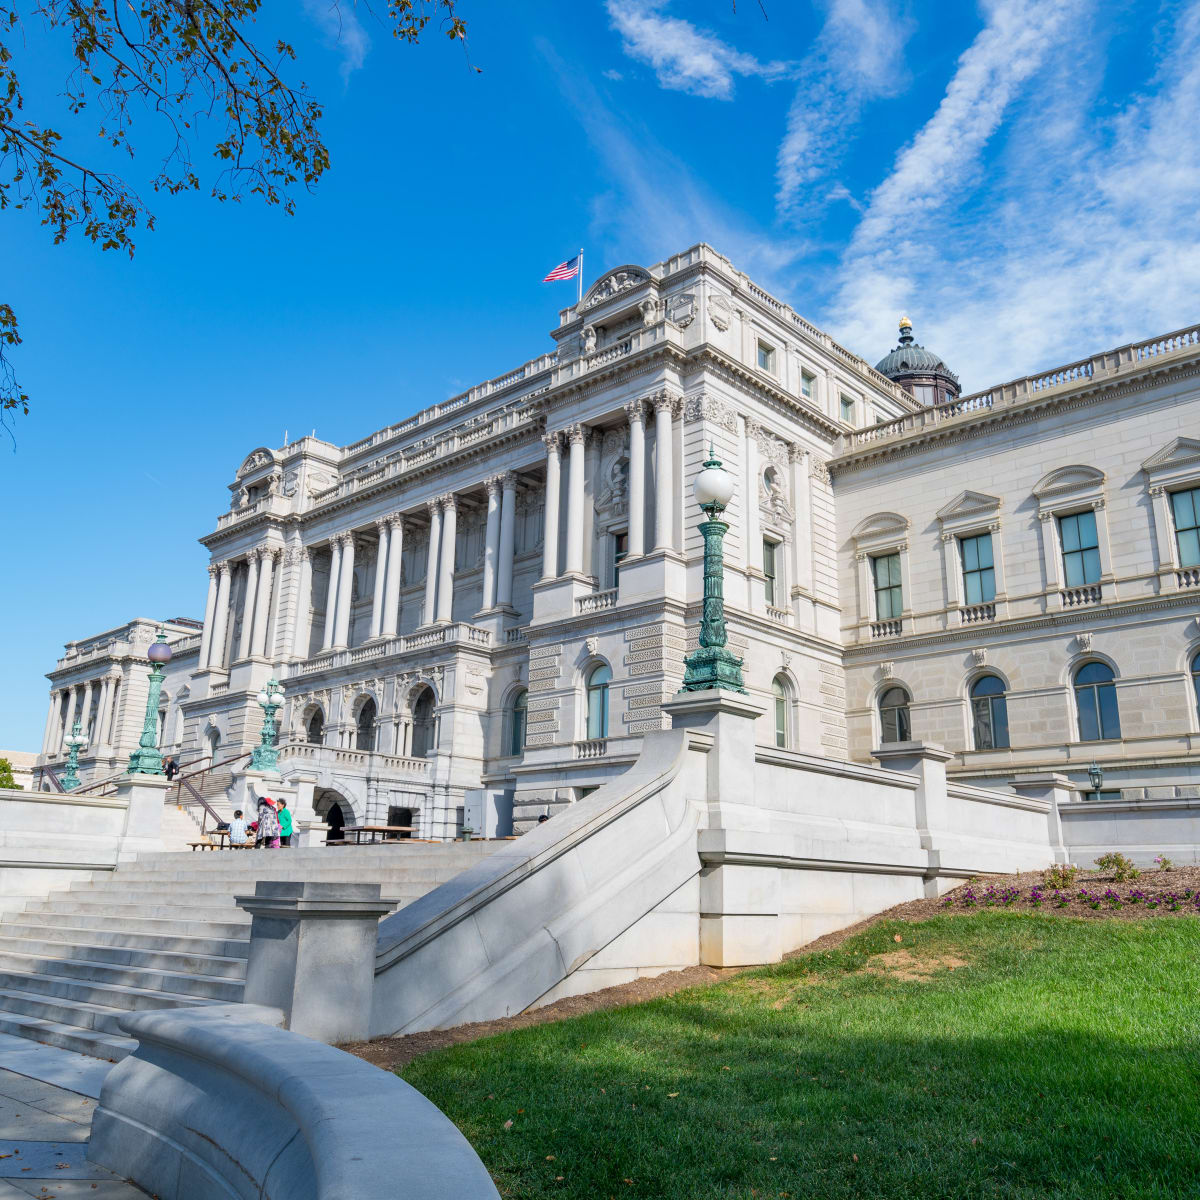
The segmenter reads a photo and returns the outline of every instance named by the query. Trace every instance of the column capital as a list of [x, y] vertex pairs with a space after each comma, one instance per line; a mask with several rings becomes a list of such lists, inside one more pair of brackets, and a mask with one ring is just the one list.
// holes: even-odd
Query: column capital
[[399, 512], [394, 512], [386, 517], [387, 524], [394, 530], [404, 531], [405, 522], [405, 518], [403, 514]]
[[644, 424], [645, 420], [645, 401], [641, 398], [627, 402], [623, 407], [625, 412], [630, 422], [633, 423]]
[[375, 519], [374, 524], [378, 534], [382, 536], [385, 529], [390, 525], [390, 517], [386, 516], [383, 516]]
[[566, 427], [563, 431], [565, 439], [569, 445], [580, 444], [586, 444], [586, 440], [588, 429], [580, 423], [575, 423]]
[[747, 438], [757, 438], [762, 430], [761, 424], [751, 416], [745, 415], [743, 418]]
[[664, 389], [648, 397], [656, 413], [665, 409], [669, 410], [674, 417], [677, 413], [680, 399], [668, 390]]
[[498, 497], [503, 485], [504, 475], [496, 475], [485, 479], [485, 488], [489, 500]]
[[220, 564], [211, 561], [206, 568], [209, 577], [215, 579], [218, 574]]
[[233, 567], [234, 564], [229, 560], [223, 560], [217, 564], [217, 569], [219, 573], [227, 576], [232, 573]]
[[441, 507], [441, 497], [437, 497], [426, 500], [425, 504], [430, 520], [439, 515]]
[[518, 486], [518, 477], [516, 472], [512, 471], [507, 471], [498, 476], [502, 490], [516, 490]]
[[455, 493], [448, 493], [438, 498], [437, 502], [443, 510], [456, 509], [458, 501], [457, 497]]
[[555, 455], [559, 453], [561, 448], [560, 437], [560, 433], [556, 431], [554, 432], [546, 432], [542, 434], [542, 440], [548, 452]]
[[809, 452], [805, 448], [793, 443], [787, 443], [787, 450], [789, 462], [794, 463], [802, 463], [807, 457]]
[[331, 538], [331, 544], [335, 541], [342, 547], [343, 551], [354, 546], [354, 530], [342, 532]]

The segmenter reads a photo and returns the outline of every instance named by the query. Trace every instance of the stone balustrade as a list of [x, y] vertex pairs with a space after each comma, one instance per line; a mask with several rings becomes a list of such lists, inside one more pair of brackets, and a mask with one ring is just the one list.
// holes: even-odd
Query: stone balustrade
[[576, 613], [582, 615], [606, 610], [617, 606], [618, 589], [613, 588], [583, 596], [576, 600]]
[[1063, 608], [1075, 608], [1100, 603], [1102, 599], [1102, 587], [1098, 584], [1090, 584], [1079, 587], [1062, 589], [1059, 594]]
[[608, 752], [608, 738], [597, 738], [574, 742], [574, 757], [578, 759], [594, 759], [606, 757]]
[[996, 615], [996, 605], [992, 602], [986, 602], [981, 604], [964, 606], [959, 612], [960, 620], [963, 625], [975, 624], [993, 621]]
[[279, 747], [279, 756], [281, 763], [308, 763], [318, 766], [351, 768], [357, 771], [373, 766], [392, 775], [420, 780], [428, 780], [431, 770], [430, 760], [386, 754], [381, 752], [334, 747], [302, 742], [289, 742]]
[[902, 632], [902, 619], [889, 619], [871, 623], [871, 637], [875, 639], [900, 636]]
[[430, 648], [464, 644], [485, 647], [492, 644], [491, 630], [465, 623], [455, 623], [421, 630], [410, 634], [374, 641], [353, 648], [323, 652], [306, 661], [290, 664], [286, 678], [293, 679], [317, 673]]

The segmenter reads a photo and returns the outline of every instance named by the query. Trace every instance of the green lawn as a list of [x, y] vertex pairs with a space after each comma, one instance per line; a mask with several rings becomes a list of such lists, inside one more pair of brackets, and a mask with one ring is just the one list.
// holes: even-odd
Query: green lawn
[[[477, 1149], [506, 1197], [519, 1198], [903, 1197], [907, 1198], [1200, 1197], [1200, 918], [1096, 922], [989, 911], [939, 917], [920, 924], [881, 923], [839, 948], [641, 1005], [527, 1029], [432, 1054], [409, 1065], [402, 1074], [450, 1115]], [[925, 979], [899, 979], [870, 957], [902, 949], [919, 959], [959, 958], [965, 968], [929, 968]]]

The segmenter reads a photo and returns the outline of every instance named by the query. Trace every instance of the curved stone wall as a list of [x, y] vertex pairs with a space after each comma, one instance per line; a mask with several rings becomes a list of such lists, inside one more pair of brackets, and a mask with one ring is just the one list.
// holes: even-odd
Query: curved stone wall
[[244, 1004], [131, 1013], [120, 1025], [141, 1044], [108, 1075], [94, 1119], [89, 1157], [164, 1200], [250, 1200], [364, 1200], [368, 1197], [403, 1196], [407, 1200], [499, 1200], [488, 1172], [464, 1137], [442, 1112], [402, 1080], [338, 1050], [278, 1028], [278, 1011]]

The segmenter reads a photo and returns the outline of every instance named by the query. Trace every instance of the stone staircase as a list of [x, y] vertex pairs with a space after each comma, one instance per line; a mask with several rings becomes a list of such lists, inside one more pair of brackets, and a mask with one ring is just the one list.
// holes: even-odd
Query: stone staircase
[[136, 1044], [122, 1034], [116, 1021], [127, 1011], [238, 1001], [242, 999], [251, 918], [234, 904], [234, 895], [253, 893], [256, 881], [378, 882], [399, 909], [498, 849], [503, 842], [432, 843], [403, 842], [379, 846], [152, 854], [37, 901], [0, 920], [0, 1031], [115, 1061], [125, 1056]]

